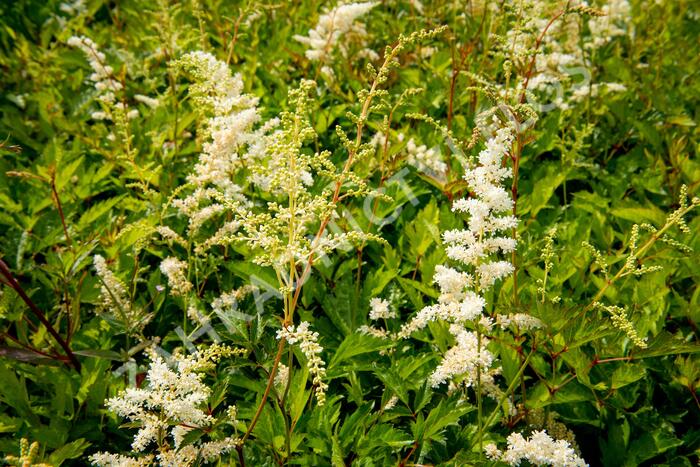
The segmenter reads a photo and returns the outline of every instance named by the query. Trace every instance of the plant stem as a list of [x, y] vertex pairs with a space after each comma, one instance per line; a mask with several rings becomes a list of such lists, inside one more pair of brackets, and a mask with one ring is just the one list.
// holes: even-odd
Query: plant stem
[[275, 358], [268, 382], [261, 401], [251, 422], [246, 432], [240, 442], [243, 443], [247, 440], [255, 426], [261, 414], [271, 390], [272, 386], [274, 383], [274, 377], [283, 353], [286, 341], [285, 337], [281, 337], [278, 347], [278, 351]]
[[28, 296], [13, 275], [4, 261], [0, 260], [0, 272], [5, 278], [9, 284], [19, 295], [33, 313], [46, 328], [49, 333], [63, 349], [72, 366], [76, 371], [80, 372], [82, 366], [70, 347], [48, 321], [44, 314]]
[[508, 394], [511, 393], [520, 380], [520, 378], [523, 374], [525, 369], [529, 363], [530, 358], [534, 355], [535, 349], [533, 348], [528, 355], [515, 376], [499, 401], [497, 406], [486, 421], [484, 427], [488, 428], [491, 424], [495, 418], [500, 409], [507, 398]]
[[72, 241], [70, 236], [68, 230], [62, 206], [56, 186], [55, 181], [55, 168], [51, 168], [50, 184], [52, 192], [52, 196], [56, 204], [59, 214], [66, 239], [69, 246], [72, 250]]

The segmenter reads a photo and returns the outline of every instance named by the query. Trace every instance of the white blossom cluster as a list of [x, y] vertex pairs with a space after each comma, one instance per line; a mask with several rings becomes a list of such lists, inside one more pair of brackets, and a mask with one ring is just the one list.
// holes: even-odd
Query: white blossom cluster
[[60, 11], [69, 15], [75, 16], [83, 14], [87, 12], [87, 7], [84, 0], [73, 0], [75, 1], [64, 2], [59, 5], [59, 9]]
[[[398, 317], [396, 311], [389, 300], [378, 298], [372, 298], [370, 301], [370, 305], [369, 320], [374, 321], [385, 320]], [[362, 334], [369, 335], [383, 339], [395, 336], [385, 329], [369, 325], [363, 325], [358, 328], [358, 331]]]
[[[181, 67], [191, 73], [196, 80], [189, 90], [201, 107], [213, 113], [206, 126], [211, 138], [204, 146], [194, 171], [187, 179], [193, 192], [173, 201], [173, 206], [189, 219], [188, 236], [195, 239], [195, 252], [203, 255], [211, 246], [242, 242], [254, 251], [254, 261], [261, 265], [287, 269], [291, 263], [303, 264], [312, 254], [317, 257], [361, 239], [376, 239], [376, 235], [354, 231], [325, 233], [317, 238], [313, 235], [320, 219], [331, 219], [336, 208], [332, 189], [312, 192], [315, 172], [334, 180], [344, 177], [352, 178], [352, 196], [366, 193], [366, 182], [350, 174], [338, 172], [327, 151], [310, 154], [302, 150], [302, 145], [316, 134], [308, 122], [309, 94], [316, 84], [304, 79], [298, 88], [290, 91], [289, 100], [294, 111], [286, 111], [256, 128], [260, 119], [256, 98], [242, 93], [243, 85], [239, 75], [231, 76], [227, 65], [207, 53], [193, 52], [180, 59]], [[220, 223], [215, 233], [200, 241], [196, 238], [201, 226], [215, 217], [223, 218], [225, 212], [227, 220]], [[244, 194], [249, 185], [255, 185], [266, 193], [267, 201], [255, 203]]]
[[[215, 345], [195, 356], [174, 355], [175, 368], [171, 368], [165, 360], [154, 351], [150, 352], [151, 363], [146, 376], [147, 386], [143, 388], [134, 387], [126, 389], [120, 396], [109, 399], [106, 403], [109, 410], [140, 426], [132, 444], [133, 451], [145, 454], [139, 457], [131, 457], [102, 452], [91, 456], [92, 464], [100, 466], [131, 466], [150, 465], [155, 460], [160, 466], [190, 466], [200, 459], [206, 462], [214, 462], [222, 455], [234, 449], [239, 442], [237, 438], [226, 437], [218, 440], [182, 445], [185, 436], [190, 430], [211, 426], [215, 420], [205, 406], [212, 390], [202, 381], [202, 373], [222, 357], [236, 353], [232, 350]], [[155, 456], [144, 452], [155, 443], [158, 452]]]
[[511, 433], [507, 439], [508, 446], [505, 452], [500, 451], [494, 444], [485, 445], [484, 450], [489, 459], [506, 463], [512, 466], [519, 466], [524, 460], [535, 466], [569, 467], [587, 467], [587, 463], [577, 455], [575, 451], [566, 440], [554, 440], [544, 430], [533, 432], [531, 436], [526, 439], [519, 433]]
[[87, 57], [89, 64], [93, 71], [89, 78], [93, 82], [98, 95], [98, 100], [105, 104], [104, 109], [106, 110], [94, 111], [91, 115], [94, 120], [115, 120], [119, 117], [113, 112], [120, 112], [128, 119], [136, 118], [139, 114], [136, 109], [128, 110], [124, 102], [117, 102], [116, 94], [123, 89], [123, 84], [114, 78], [114, 71], [112, 67], [106, 64], [106, 57], [97, 47], [95, 43], [89, 38], [84, 36], [73, 36], [68, 39], [67, 44], [72, 47], [80, 49]]
[[313, 383], [318, 405], [321, 406], [325, 404], [326, 391], [328, 387], [324, 380], [326, 372], [325, 364], [320, 355], [323, 349], [318, 342], [318, 333], [310, 330], [310, 324], [306, 321], [299, 324], [297, 327], [291, 326], [281, 329], [277, 333], [277, 339], [285, 338], [290, 345], [297, 344], [307, 360], [307, 365], [310, 373], [313, 377]]
[[404, 338], [425, 327], [430, 321], [439, 320], [451, 323], [450, 330], [457, 343], [444, 356], [442, 361], [430, 378], [431, 385], [436, 386], [462, 376], [464, 386], [471, 386], [479, 375], [491, 390], [486, 391], [494, 395], [498, 392], [492, 378], [499, 371], [492, 367], [494, 357], [486, 348], [489, 341], [472, 330], [476, 325], [491, 329], [491, 321], [482, 315], [486, 302], [482, 294], [500, 280], [513, 272], [513, 266], [507, 261], [498, 259], [497, 255], [511, 253], [516, 248], [516, 240], [503, 234], [517, 226], [517, 219], [511, 214], [513, 203], [510, 193], [502, 186], [505, 179], [511, 176], [511, 169], [502, 165], [503, 158], [509, 151], [513, 136], [512, 129], [506, 126], [497, 130], [486, 142], [486, 147], [479, 153], [477, 165], [466, 170], [464, 177], [475, 196], [455, 201], [452, 211], [468, 213], [468, 229], [447, 231], [443, 234], [448, 258], [463, 265], [469, 273], [446, 265], [436, 267], [434, 279], [440, 290], [438, 303], [425, 307], [410, 321], [402, 326], [399, 336]]
[[[189, 218], [189, 234], [196, 233], [207, 220], [226, 210], [222, 200], [244, 200], [242, 194], [243, 188], [234, 181], [234, 175], [248, 162], [262, 156], [265, 148], [265, 134], [276, 122], [254, 129], [261, 119], [257, 108], [258, 99], [243, 92], [243, 82], [240, 75], [232, 75], [227, 65], [208, 53], [199, 51], [186, 54], [179, 61], [181, 67], [193, 75], [195, 81], [190, 88], [190, 92], [203, 111], [208, 110], [213, 115], [206, 121], [205, 128], [210, 138], [204, 145], [194, 170], [186, 179], [195, 190], [186, 197], [174, 200], [173, 205], [183, 214]], [[223, 237], [238, 228], [237, 223], [223, 225], [215, 236]]]
[[238, 308], [238, 302], [251, 293], [255, 292], [258, 288], [253, 285], [246, 285], [238, 289], [223, 293], [212, 301], [211, 306], [215, 314], [223, 318], [229, 311], [236, 311]]
[[[370, 11], [377, 4], [374, 2], [365, 2], [361, 3], [352, 3], [341, 5], [321, 16], [316, 27], [308, 31], [308, 36], [295, 35], [294, 39], [310, 47], [305, 53], [306, 57], [311, 60], [324, 62], [340, 42], [341, 38], [345, 35], [351, 33], [361, 36], [367, 35], [363, 25], [355, 23], [356, 19]], [[373, 51], [365, 50], [364, 55], [371, 59], [378, 58]]]
[[369, 318], [372, 320], [387, 319], [396, 318], [396, 312], [392, 309], [390, 304], [388, 300], [377, 298], [372, 298], [370, 301], [370, 311]]
[[[271, 266], [280, 271], [286, 287], [293, 287], [288, 272], [292, 264], [303, 267], [311, 257], [321, 257], [335, 250], [363, 240], [379, 240], [377, 235], [357, 230], [329, 229], [319, 229], [319, 221], [323, 226], [331, 220], [339, 217], [338, 204], [343, 189], [342, 197], [358, 196], [371, 193], [366, 181], [352, 173], [347, 166], [339, 170], [330, 158], [331, 154], [328, 150], [312, 153], [303, 150], [304, 143], [314, 137], [315, 133], [309, 122], [310, 94], [315, 87], [314, 81], [303, 80], [298, 88], [289, 91], [289, 101], [293, 110], [280, 113], [281, 128], [272, 135], [268, 141], [265, 157], [250, 165], [251, 182], [257, 184], [269, 197], [265, 203], [239, 205], [232, 221], [240, 223], [240, 230], [231, 240], [246, 243], [255, 253], [253, 260], [260, 265]], [[319, 174], [331, 183], [324, 188], [315, 186], [314, 174]]]
[[172, 295], [177, 296], [184, 296], [189, 292], [190, 292], [193, 286], [186, 276], [187, 272], [187, 264], [186, 262], [173, 257], [168, 257], [161, 262], [160, 267], [161, 272], [167, 277]]
[[490, 369], [494, 359], [493, 355], [484, 349], [488, 343], [488, 339], [482, 338], [480, 344], [475, 333], [467, 330], [462, 326], [454, 324], [450, 326], [450, 331], [455, 337], [456, 341], [456, 345], [450, 348], [445, 354], [441, 362], [431, 375], [429, 381], [434, 388], [458, 376], [465, 375], [465, 384], [468, 388], [475, 381], [478, 369]]
[[[588, 83], [590, 64], [585, 51], [595, 50], [607, 44], [615, 38], [629, 33], [630, 5], [628, 0], [614, 0], [603, 2], [581, 2], [568, 4], [569, 13], [576, 11], [586, 16], [587, 31], [579, 28], [579, 16], [575, 14], [563, 14], [550, 24], [551, 20], [561, 12], [563, 5], [545, 0], [530, 0], [523, 2], [510, 2], [505, 5], [514, 11], [522, 9], [518, 16], [525, 20], [509, 30], [502, 43], [504, 53], [522, 65], [524, 70], [528, 69], [532, 54], [536, 54], [533, 72], [527, 84], [527, 92], [548, 92], [546, 105], [553, 105], [564, 110], [591, 94], [594, 98], [602, 87], [614, 93], [625, 89], [616, 83]], [[517, 95], [523, 91], [524, 82], [517, 83]], [[536, 51], [537, 41], [541, 35], [541, 43]]]
[[417, 145], [414, 139], [410, 138], [407, 143], [406, 149], [407, 153], [407, 162], [415, 167], [421, 172], [443, 174], [447, 169], [447, 164], [443, 161], [439, 151], [434, 148], [427, 149], [426, 145]]
[[602, 4], [600, 8], [604, 15], [592, 17], [587, 24], [592, 38], [591, 42], [584, 45], [588, 48], [598, 48], [610, 42], [613, 38], [626, 35], [628, 32], [627, 27], [627, 22], [631, 15], [631, 7], [628, 0], [608, 0]]
[[282, 363], [279, 363], [278, 367], [277, 372], [274, 378], [274, 386], [278, 392], [283, 393], [289, 381], [289, 373], [290, 375], [289, 367]]
[[542, 328], [543, 324], [539, 319], [524, 313], [515, 313], [517, 314], [506, 315], [500, 314], [496, 315], [497, 321], [502, 330], [512, 325], [516, 327], [521, 331], [527, 331]]

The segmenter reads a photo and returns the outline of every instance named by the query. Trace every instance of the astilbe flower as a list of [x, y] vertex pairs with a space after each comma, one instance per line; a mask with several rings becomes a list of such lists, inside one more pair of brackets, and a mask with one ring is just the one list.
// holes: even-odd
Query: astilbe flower
[[[315, 135], [308, 118], [310, 102], [309, 95], [315, 83], [304, 79], [298, 89], [290, 90], [289, 99], [294, 111], [281, 112], [281, 129], [274, 134], [266, 148], [266, 156], [251, 166], [251, 181], [257, 185], [266, 193], [268, 200], [255, 206], [251, 203], [237, 206], [232, 220], [240, 225], [239, 232], [226, 238], [247, 244], [254, 253], [253, 261], [261, 265], [270, 266], [281, 272], [285, 281], [290, 281], [287, 272], [291, 265], [304, 266], [310, 257], [321, 257], [334, 250], [362, 240], [382, 240], [376, 235], [360, 231], [336, 232], [323, 231], [324, 235], [314, 235], [320, 222], [327, 222], [338, 215], [338, 202], [341, 187], [345, 188], [342, 197], [366, 195], [371, 192], [364, 181], [349, 171], [338, 172], [327, 151], [311, 153], [302, 150], [303, 144]], [[316, 186], [315, 175], [320, 175], [332, 183], [336, 183], [337, 191], [332, 190], [331, 185]], [[284, 283], [285, 287], [293, 287], [292, 283]]]
[[442, 159], [439, 151], [434, 148], [428, 149], [426, 145], [418, 145], [413, 138], [410, 138], [407, 143], [406, 149], [407, 153], [407, 162], [416, 167], [419, 171], [429, 173], [443, 174], [447, 169], [447, 165]]
[[589, 28], [592, 41], [584, 45], [587, 48], [598, 48], [610, 42], [613, 38], [627, 34], [627, 25], [628, 21], [631, 16], [631, 6], [628, 0], [608, 0], [601, 3], [601, 9], [602, 15], [596, 15], [590, 18], [587, 23]]
[[[396, 311], [392, 307], [390, 301], [379, 298], [371, 298], [370, 303], [369, 320], [374, 321], [385, 320], [395, 318], [397, 317]], [[370, 335], [382, 339], [394, 336], [384, 329], [369, 325], [363, 325], [358, 328], [359, 332], [366, 335]]]
[[[367, 33], [362, 26], [355, 23], [356, 19], [370, 11], [377, 4], [374, 2], [364, 2], [362, 3], [351, 3], [339, 6], [320, 17], [318, 23], [314, 29], [309, 30], [308, 36], [295, 35], [294, 39], [310, 47], [305, 53], [306, 57], [311, 60], [325, 61], [344, 35], [353, 32], [363, 37]], [[364, 53], [374, 58], [369, 51]]]
[[[173, 201], [173, 205], [189, 219], [189, 233], [196, 243], [195, 252], [202, 255], [213, 246], [241, 242], [247, 244], [254, 253], [253, 260], [262, 265], [285, 268], [292, 262], [303, 263], [312, 255], [321, 256], [350, 242], [362, 239], [376, 239], [375, 235], [358, 232], [329, 233], [319, 238], [313, 238], [311, 229], [318, 225], [319, 219], [331, 219], [336, 209], [332, 189], [316, 188], [314, 174], [320, 174], [334, 181], [339, 176], [327, 151], [309, 154], [301, 149], [304, 143], [316, 135], [308, 121], [309, 95], [315, 84], [310, 81], [302, 81], [300, 87], [290, 91], [290, 101], [293, 111], [286, 111], [255, 128], [261, 119], [257, 107], [257, 99], [242, 93], [243, 84], [239, 76], [231, 76], [226, 64], [203, 52], [186, 54], [178, 63], [195, 77], [195, 81], [190, 90], [196, 102], [213, 114], [205, 126], [212, 140], [206, 143], [192, 174], [187, 177], [188, 185], [195, 189], [187, 195]], [[226, 212], [229, 219], [220, 224], [216, 232], [202, 241], [198, 241], [197, 234], [206, 222]], [[244, 186], [256, 185], [264, 193], [263, 202], [254, 203], [246, 196]], [[368, 194], [365, 183], [351, 174], [343, 174], [354, 186], [351, 195]]]
[[161, 272], [167, 277], [171, 292], [175, 296], [184, 296], [192, 289], [193, 285], [186, 277], [187, 263], [171, 256], [161, 262], [160, 267]]
[[482, 294], [500, 280], [513, 272], [513, 267], [508, 261], [498, 260], [496, 255], [510, 253], [515, 249], [516, 243], [514, 239], [503, 236], [500, 232], [508, 232], [518, 224], [516, 218], [510, 214], [513, 203], [510, 193], [503, 188], [503, 181], [511, 175], [511, 169], [502, 166], [502, 159], [508, 151], [513, 138], [512, 128], [506, 126], [497, 130], [486, 142], [486, 147], [479, 153], [477, 165], [466, 170], [464, 177], [475, 197], [455, 201], [452, 211], [468, 213], [468, 229], [447, 231], [443, 234], [448, 258], [464, 265], [469, 273], [447, 265], [437, 266], [434, 278], [440, 289], [438, 303], [425, 307], [410, 321], [402, 326], [398, 336], [405, 338], [426, 326], [430, 321], [441, 320], [451, 323], [450, 330], [458, 344], [449, 350], [430, 378], [431, 385], [436, 386], [457, 377], [461, 377], [465, 386], [471, 386], [478, 378], [483, 383], [482, 390], [495, 397], [499, 392], [492, 378], [499, 371], [491, 366], [495, 358], [486, 348], [488, 340], [473, 331], [476, 326], [491, 328], [491, 322], [482, 315], [486, 303]]
[[[285, 338], [290, 345], [297, 344], [307, 360], [307, 365], [309, 372], [313, 377], [313, 383], [318, 405], [320, 406], [324, 405], [328, 386], [324, 380], [326, 372], [325, 364], [320, 355], [324, 349], [318, 343], [318, 333], [310, 330], [310, 324], [307, 322], [302, 322], [297, 327], [291, 326], [281, 329], [277, 333], [277, 339]], [[287, 376], [289, 370], [287, 368]]]
[[370, 308], [371, 306], [369, 317], [371, 320], [388, 319], [396, 317], [396, 312], [391, 309], [391, 305], [388, 300], [377, 298], [372, 298], [370, 301]]
[[28, 439], [24, 438], [21, 438], [20, 443], [20, 456], [9, 455], [5, 456], [4, 459], [8, 466], [27, 467], [51, 467], [53, 464], [43, 463], [34, 463], [35, 459], [38, 457], [40, 446], [36, 441], [30, 444]]
[[484, 449], [489, 459], [503, 462], [513, 466], [519, 466], [523, 461], [527, 461], [533, 465], [539, 466], [566, 467], [587, 467], [586, 461], [579, 457], [566, 440], [554, 440], [544, 431], [534, 431], [530, 437], [526, 439], [519, 433], [511, 433], [507, 439], [508, 446], [506, 451], [502, 452], [493, 444], [486, 445]]
[[115, 79], [113, 68], [107, 64], [105, 55], [99, 50], [97, 46], [90, 38], [83, 36], [73, 36], [68, 39], [67, 44], [72, 47], [80, 49], [87, 57], [89, 64], [93, 71], [89, 78], [93, 82], [98, 95], [98, 100], [104, 104], [104, 110], [96, 111], [91, 114], [92, 118], [96, 120], [112, 120], [116, 121], [134, 118], [139, 116], [138, 110], [133, 109], [129, 110], [123, 102], [117, 102], [116, 94], [123, 90], [123, 84]]
[[[202, 372], [210, 368], [223, 357], [241, 353], [241, 351], [217, 345], [213, 345], [195, 356], [174, 355], [176, 368], [171, 368], [165, 360], [153, 351], [149, 354], [151, 363], [146, 376], [147, 386], [143, 388], [128, 388], [119, 396], [109, 399], [106, 404], [109, 410], [139, 425], [138, 431], [134, 437], [132, 448], [135, 452], [146, 454], [139, 457], [131, 457], [107, 453], [98, 453], [91, 456], [92, 464], [102, 466], [128, 466], [149, 465], [154, 461], [163, 466], [190, 466], [200, 459], [211, 463], [237, 446], [238, 439], [230, 437], [193, 444], [182, 445], [185, 434], [194, 429], [208, 427], [216, 421], [205, 405], [212, 391], [202, 380]], [[156, 444], [157, 454], [144, 453], [152, 444]], [[172, 444], [165, 438], [169, 434]]]
[[[627, 34], [630, 15], [630, 8], [628, 0], [614, 0], [610, 2], [599, 2], [602, 8], [596, 9], [595, 1], [591, 7], [585, 2], [570, 2], [565, 14], [559, 16], [565, 5], [545, 0], [529, 0], [522, 2], [505, 2], [504, 9], [519, 19], [500, 41], [503, 54], [527, 71], [534, 53], [534, 66], [527, 81], [527, 92], [554, 92], [554, 96], [547, 96], [546, 105], [553, 105], [562, 109], [568, 109], [589, 96], [596, 97], [602, 89], [608, 92], [623, 92], [625, 87], [616, 83], [588, 83], [586, 69], [590, 67], [587, 50], [595, 50], [610, 42], [613, 38]], [[580, 28], [578, 14], [587, 16], [587, 30]], [[516, 87], [518, 97], [523, 91], [526, 80], [518, 80]], [[579, 76], [585, 77], [580, 83], [571, 85]], [[507, 91], [502, 89], [504, 96]], [[502, 11], [501, 16], [507, 16]]]
[[[232, 75], [227, 65], [208, 53], [197, 51], [185, 55], [178, 61], [178, 65], [193, 76], [194, 82], [190, 87], [190, 92], [200, 111], [212, 115], [205, 122], [204, 129], [210, 140], [205, 143], [194, 170], [187, 178], [188, 184], [195, 189], [185, 197], [174, 200], [173, 205], [183, 214], [189, 218], [189, 233], [194, 234], [210, 218], [225, 211], [224, 201], [244, 201], [243, 188], [234, 181], [235, 176], [247, 162], [252, 162], [263, 153], [266, 133], [275, 122], [255, 128], [261, 119], [257, 107], [258, 99], [243, 92], [243, 82], [240, 75]], [[226, 224], [215, 236], [223, 237], [238, 226]], [[212, 241], [206, 247], [212, 246]]]
[[108, 267], [105, 259], [100, 255], [93, 256], [93, 264], [98, 278], [101, 283], [100, 292], [100, 301], [99, 312], [105, 314], [113, 319], [119, 321], [126, 327], [128, 332], [137, 332], [143, 328], [153, 316], [146, 313], [141, 309], [132, 305], [128, 292], [124, 284]]

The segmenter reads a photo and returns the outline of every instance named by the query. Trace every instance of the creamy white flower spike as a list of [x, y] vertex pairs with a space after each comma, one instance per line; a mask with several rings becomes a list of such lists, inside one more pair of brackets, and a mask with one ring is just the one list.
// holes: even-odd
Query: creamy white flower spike
[[[350, 32], [355, 32], [361, 35], [367, 34], [361, 25], [355, 24], [355, 20], [370, 11], [377, 4], [374, 2], [364, 2], [362, 3], [351, 3], [339, 6], [320, 17], [317, 26], [313, 29], [309, 30], [308, 36], [295, 35], [294, 39], [310, 47], [305, 53], [306, 57], [311, 60], [318, 61], [325, 61], [344, 35]], [[365, 54], [371, 56], [371, 54], [365, 52]]]
[[484, 330], [490, 330], [493, 323], [482, 314], [487, 303], [482, 295], [498, 281], [513, 273], [512, 263], [497, 257], [513, 252], [517, 243], [510, 235], [511, 229], [517, 226], [517, 219], [511, 214], [513, 203], [510, 192], [503, 187], [504, 180], [511, 176], [511, 169], [502, 165], [502, 161], [510, 149], [513, 138], [512, 128], [506, 126], [495, 131], [487, 141], [485, 147], [478, 155], [478, 163], [466, 170], [464, 177], [473, 193], [472, 197], [459, 200], [453, 204], [453, 211], [468, 214], [467, 229], [447, 231], [443, 234], [448, 258], [462, 265], [468, 272], [446, 265], [436, 267], [434, 279], [440, 290], [438, 303], [425, 307], [410, 321], [402, 326], [398, 336], [405, 338], [426, 326], [430, 321], [439, 320], [451, 323], [450, 331], [454, 336], [457, 344], [446, 352], [442, 361], [429, 379], [433, 387], [456, 379], [467, 388], [480, 378], [483, 392], [495, 396], [501, 392], [492, 380], [498, 369], [491, 368], [495, 358], [486, 348], [488, 341], [484, 336], [479, 342], [478, 334], [472, 330], [480, 326]]
[[161, 272], [167, 277], [171, 292], [175, 296], [184, 296], [193, 288], [192, 283], [186, 278], [187, 270], [187, 263], [178, 259], [173, 257], [169, 257], [162, 261], [160, 265]]
[[417, 168], [419, 171], [430, 174], [434, 173], [438, 175], [443, 174], [447, 169], [447, 164], [443, 161], [439, 151], [434, 148], [428, 149], [426, 145], [417, 145], [414, 139], [410, 138], [407, 143], [406, 149], [407, 153], [407, 162]]
[[[140, 457], [130, 457], [102, 452], [91, 456], [92, 464], [100, 466], [133, 466], [150, 465], [155, 458], [160, 466], [190, 466], [200, 459], [207, 463], [215, 461], [222, 455], [231, 451], [238, 445], [239, 439], [231, 437], [181, 446], [185, 436], [191, 429], [208, 427], [215, 421], [206, 404], [212, 391], [203, 381], [203, 372], [212, 367], [220, 358], [241, 352], [230, 348], [213, 345], [194, 356], [173, 355], [175, 369], [171, 367], [162, 357], [150, 350], [151, 363], [147, 374], [145, 387], [140, 388], [134, 387], [128, 388], [118, 396], [107, 400], [106, 405], [109, 410], [137, 424], [139, 428], [132, 442], [132, 449], [137, 453], [145, 453]], [[153, 447], [158, 451], [155, 455], [145, 452]], [[172, 444], [163, 439], [167, 434], [171, 438]]]
[[92, 69], [93, 73], [90, 78], [99, 94], [99, 98], [109, 104], [115, 104], [115, 93], [121, 91], [123, 87], [121, 83], [113, 78], [113, 68], [106, 64], [106, 56], [98, 49], [96, 44], [89, 38], [84, 36], [73, 36], [68, 39], [67, 44], [72, 47], [78, 48], [85, 54]]
[[370, 300], [370, 312], [369, 316], [370, 320], [388, 319], [396, 317], [396, 312], [390, 308], [390, 304], [387, 300], [378, 298], [374, 298]]
[[[590, 89], [593, 98], [598, 94], [597, 87], [603, 87], [605, 83], [590, 83], [590, 51], [603, 47], [618, 37], [628, 35], [632, 29], [630, 4], [628, 0], [618, 0], [570, 2], [567, 7], [570, 13], [579, 12], [584, 8], [586, 13], [584, 19], [586, 27], [580, 28], [581, 18], [578, 14], [562, 14], [565, 5], [547, 0], [529, 0], [525, 2], [504, 2], [505, 9], [518, 12], [524, 20], [508, 31], [502, 43], [503, 50], [511, 60], [529, 62], [537, 48], [532, 70], [528, 79], [517, 82], [515, 95], [520, 96], [527, 80], [527, 92], [534, 92], [532, 103], [542, 105], [543, 110], [559, 109], [567, 110], [589, 95]], [[507, 93], [504, 87], [501, 92]]]
[[194, 191], [184, 198], [177, 199], [172, 203], [179, 211], [190, 219], [189, 232], [196, 233], [205, 222], [225, 210], [222, 199], [244, 201], [241, 186], [233, 180], [234, 176], [247, 162], [260, 158], [266, 146], [266, 134], [276, 125], [276, 121], [272, 121], [260, 128], [255, 128], [260, 121], [257, 105], [258, 101], [256, 97], [243, 93], [243, 82], [239, 74], [232, 75], [227, 65], [208, 53], [198, 51], [184, 55], [179, 61], [180, 66], [194, 77], [194, 82], [190, 88], [190, 93], [199, 105], [201, 111], [208, 110], [213, 114], [206, 122], [205, 128], [210, 138], [204, 145], [197, 164], [186, 180], [194, 187]]
[[99, 313], [105, 313], [109, 315], [114, 319], [122, 323], [128, 333], [136, 333], [142, 329], [148, 322], [152, 316], [141, 309], [133, 306], [129, 294], [125, 285], [108, 267], [105, 259], [100, 255], [93, 256], [93, 264], [98, 278], [100, 282], [100, 304], [98, 310]]
[[325, 364], [320, 355], [323, 349], [318, 342], [318, 333], [310, 330], [310, 324], [307, 322], [302, 322], [297, 327], [289, 326], [278, 331], [277, 336], [278, 339], [285, 338], [290, 345], [298, 344], [300, 349], [307, 359], [307, 365], [310, 373], [313, 377], [313, 383], [318, 405], [321, 406], [325, 404], [325, 394], [328, 387], [324, 380], [326, 372]]
[[531, 436], [526, 439], [519, 433], [510, 434], [507, 439], [508, 446], [505, 452], [500, 451], [494, 444], [484, 445], [484, 451], [489, 459], [503, 462], [512, 466], [519, 466], [524, 460], [536, 466], [569, 467], [587, 467], [588, 465], [575, 451], [566, 440], [554, 440], [544, 431], [534, 431]]

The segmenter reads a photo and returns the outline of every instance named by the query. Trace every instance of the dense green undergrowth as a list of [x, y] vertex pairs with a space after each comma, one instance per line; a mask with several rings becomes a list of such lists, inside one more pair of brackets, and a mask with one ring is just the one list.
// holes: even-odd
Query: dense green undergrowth
[[[164, 465], [417, 465], [512, 465], [507, 449], [543, 430], [590, 465], [697, 465], [700, 454], [698, 328], [700, 317], [700, 218], [693, 209], [700, 194], [700, 163], [698, 159], [700, 5], [690, 1], [599, 1], [587, 6], [571, 1], [384, 1], [362, 7], [362, 14], [338, 13], [337, 4], [313, 1], [275, 2], [92, 0], [68, 2], [25, 0], [0, 4], [0, 451], [39, 464]], [[463, 198], [492, 204], [480, 231], [477, 207], [458, 209]], [[488, 227], [495, 213], [517, 217], [516, 229]], [[500, 241], [471, 258], [464, 247]], [[121, 453], [120, 464], [91, 456], [101, 452]], [[522, 454], [523, 464], [577, 465], [535, 459]], [[449, 233], [466, 228], [471, 240], [449, 240]], [[154, 430], [140, 446], [133, 437], [150, 427]], [[493, 179], [478, 170], [511, 172]], [[502, 210], [493, 199], [509, 195]]]

